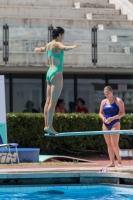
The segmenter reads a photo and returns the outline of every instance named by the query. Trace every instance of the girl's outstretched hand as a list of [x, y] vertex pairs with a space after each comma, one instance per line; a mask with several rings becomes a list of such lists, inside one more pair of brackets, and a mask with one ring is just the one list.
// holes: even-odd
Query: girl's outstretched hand
[[75, 48], [80, 47], [78, 46], [82, 46], [79, 44], [75, 44], [74, 47]]
[[39, 48], [35, 48], [34, 51], [35, 52], [39, 51]]

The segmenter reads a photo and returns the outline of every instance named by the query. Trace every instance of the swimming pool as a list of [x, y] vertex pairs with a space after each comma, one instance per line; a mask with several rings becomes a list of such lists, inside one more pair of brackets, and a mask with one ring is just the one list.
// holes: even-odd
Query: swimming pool
[[128, 186], [119, 187], [106, 185], [86, 185], [84, 186], [19, 186], [21, 187], [15, 186], [1, 186], [0, 189], [0, 199], [3, 200], [54, 200], [133, 200], [133, 187], [126, 187]]

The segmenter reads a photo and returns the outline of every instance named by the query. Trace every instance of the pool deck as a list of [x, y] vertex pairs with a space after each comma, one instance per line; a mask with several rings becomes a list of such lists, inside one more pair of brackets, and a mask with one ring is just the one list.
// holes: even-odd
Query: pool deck
[[1, 164], [0, 167], [0, 184], [1, 186], [8, 185], [26, 185], [31, 184], [35, 185], [36, 184], [49, 185], [54, 184], [52, 185], [59, 184], [103, 184], [116, 184], [133, 185], [133, 160], [131, 160], [123, 159], [123, 167], [111, 167], [106, 171], [101, 171], [102, 168], [106, 169], [106, 167], [109, 163], [109, 159], [100, 159], [96, 158], [98, 159], [91, 159], [91, 161], [95, 161], [93, 163], [89, 163], [85, 162], [84, 163], [76, 162], [58, 162], [55, 160], [57, 162], [49, 162], [31, 163], [9, 164]]
[[[108, 159], [95, 158], [91, 159], [89, 159], [95, 163], [89, 163], [83, 162], [85, 163], [77, 162], [51, 162], [33, 163], [29, 163], [11, 164], [1, 164], [0, 167], [0, 173], [20, 173], [29, 172], [27, 173], [36, 172], [77, 172], [98, 172], [103, 168], [107, 168], [108, 163], [109, 165], [109, 161]], [[127, 160], [129, 159], [123, 159], [122, 161], [123, 167], [118, 167], [117, 164], [117, 160], [116, 163], [115, 161], [116, 165], [115, 167], [108, 167], [108, 171], [111, 172], [121, 172], [125, 173], [125, 172], [133, 174], [133, 159]]]

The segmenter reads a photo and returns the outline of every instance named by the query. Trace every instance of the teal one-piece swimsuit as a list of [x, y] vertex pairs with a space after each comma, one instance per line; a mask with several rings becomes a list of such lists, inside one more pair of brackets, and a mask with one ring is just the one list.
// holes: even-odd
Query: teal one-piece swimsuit
[[46, 79], [48, 83], [51, 83], [51, 79], [52, 79], [54, 75], [60, 72], [63, 72], [63, 68], [64, 58], [64, 51], [62, 51], [58, 54], [53, 53], [52, 50], [47, 50], [47, 54], [48, 58], [51, 57], [58, 58], [60, 62], [60, 64], [58, 66], [50, 67], [49, 70], [48, 70], [46, 75]]

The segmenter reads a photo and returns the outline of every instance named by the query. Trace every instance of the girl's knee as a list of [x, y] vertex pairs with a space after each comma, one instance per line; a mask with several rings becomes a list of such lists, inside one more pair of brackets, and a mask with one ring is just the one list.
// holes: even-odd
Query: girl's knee
[[55, 107], [57, 103], [57, 100], [54, 100], [50, 101], [49, 107], [50, 106], [51, 107]]
[[105, 141], [108, 147], [111, 147], [112, 145], [110, 137], [106, 138], [108, 137], [105, 137]]
[[118, 143], [114, 142], [112, 142], [112, 146], [115, 150], [115, 148], [119, 148], [119, 147]]
[[48, 101], [47, 100], [44, 107], [49, 105], [50, 102]]
[[112, 148], [112, 146], [111, 142], [106, 142], [107, 146], [110, 148]]

